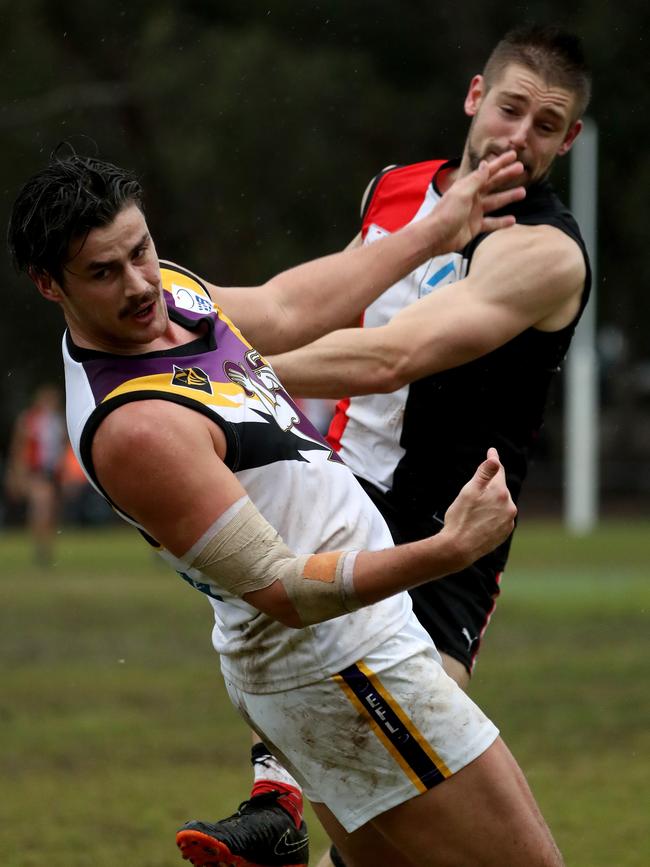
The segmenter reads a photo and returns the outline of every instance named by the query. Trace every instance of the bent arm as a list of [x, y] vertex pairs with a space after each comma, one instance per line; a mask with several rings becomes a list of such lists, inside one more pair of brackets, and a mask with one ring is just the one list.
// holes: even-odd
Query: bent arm
[[489, 192], [495, 184], [501, 184], [518, 176], [522, 165], [514, 161], [514, 152], [509, 152], [453, 185], [432, 214], [369, 246], [352, 245], [344, 251], [303, 264], [284, 272], [258, 287], [232, 288], [209, 286], [213, 298], [253, 344], [264, 354], [283, 352], [311, 341], [358, 318], [365, 307], [395, 282], [431, 256], [460, 248], [479, 232], [512, 226], [513, 218], [484, 216], [489, 212], [524, 197], [524, 189], [519, 187], [496, 193]]
[[[381, 551], [363, 551], [355, 554], [351, 574], [348, 578], [348, 587], [343, 587], [344, 607], [333, 613], [330, 607], [321, 603], [332, 599], [323, 592], [323, 582], [335, 580], [328, 573], [328, 564], [311, 564], [321, 558], [331, 561], [333, 554], [316, 555], [307, 561], [299, 588], [277, 581], [261, 590], [246, 594], [247, 601], [268, 613], [281, 610], [284, 615], [280, 619], [287, 625], [295, 627], [321, 621], [376, 602], [463, 569], [493, 549], [510, 535], [513, 529], [516, 510], [506, 486], [504, 471], [495, 449], [489, 449], [487, 460], [480, 465], [472, 478], [463, 488], [446, 513], [444, 527], [436, 536]], [[311, 591], [324, 613], [320, 617], [318, 607], [304, 596]], [[345, 570], [347, 555], [343, 552], [340, 562]], [[318, 575], [318, 581], [309, 580], [315, 571]], [[350, 596], [354, 601], [354, 607], [348, 607]]]
[[386, 325], [375, 328], [358, 328], [334, 332], [306, 346], [270, 359], [285, 387], [294, 394], [309, 397], [337, 397], [393, 391], [422, 377], [466, 363], [497, 348], [531, 326], [550, 331], [566, 326], [577, 314], [585, 278], [584, 258], [576, 243], [559, 230], [548, 226], [516, 226], [506, 232], [496, 233], [485, 239], [475, 252], [470, 273], [465, 279], [441, 288], [403, 309]]
[[[238, 523], [239, 503], [247, 498], [244, 489], [223, 462], [226, 447], [217, 428], [192, 410], [163, 401], [140, 401], [115, 409], [100, 425], [93, 441], [93, 459], [99, 481], [118, 507], [136, 520], [172, 554], [198, 568], [219, 587], [240, 596], [255, 607], [288, 626], [297, 627], [343, 614], [347, 609], [329, 594], [319, 614], [323, 580], [310, 581], [303, 573], [305, 557], [294, 556], [250, 503], [242, 535]], [[512, 530], [515, 512], [498, 459], [493, 455], [478, 471], [449, 510], [445, 526], [437, 537], [394, 549], [356, 553], [352, 578], [355, 607], [369, 604], [416, 585], [462, 568], [499, 544]], [[306, 609], [295, 601], [307, 597]], [[334, 555], [315, 554], [329, 561]], [[309, 620], [303, 619], [303, 610], [309, 610]]]

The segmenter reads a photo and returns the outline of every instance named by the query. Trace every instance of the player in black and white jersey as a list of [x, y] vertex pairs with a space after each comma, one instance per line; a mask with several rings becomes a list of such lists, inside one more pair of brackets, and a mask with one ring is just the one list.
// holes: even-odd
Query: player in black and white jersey
[[[555, 28], [530, 28], [511, 32], [495, 48], [482, 74], [472, 78], [464, 106], [472, 121], [461, 160], [440, 159], [386, 170], [373, 181], [364, 199], [359, 244], [368, 245], [406, 225], [415, 224], [436, 210], [442, 195], [484, 158], [490, 159], [512, 146], [525, 166], [526, 198], [510, 207], [518, 222], [510, 232], [491, 236], [481, 234], [459, 250], [431, 258], [395, 284], [365, 310], [362, 327], [334, 332], [301, 349], [273, 358], [275, 368], [295, 395], [341, 398], [327, 438], [376, 501], [398, 540], [415, 539], [438, 528], [455, 486], [486, 442], [498, 444], [512, 497], [518, 499], [530, 454], [541, 427], [549, 384], [560, 367], [589, 294], [591, 276], [586, 249], [575, 220], [547, 180], [555, 158], [567, 153], [580, 131], [590, 85], [578, 39]], [[496, 595], [510, 544], [510, 539], [466, 573], [413, 591], [416, 611], [445, 657], [446, 668], [465, 687]]]

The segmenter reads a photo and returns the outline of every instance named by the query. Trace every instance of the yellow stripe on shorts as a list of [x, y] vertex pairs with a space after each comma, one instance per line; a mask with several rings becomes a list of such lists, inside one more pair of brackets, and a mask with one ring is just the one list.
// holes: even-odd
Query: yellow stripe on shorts
[[346, 668], [333, 677], [355, 708], [365, 716], [380, 740], [420, 793], [433, 787], [451, 775], [451, 771], [417, 728], [401, 706], [381, 683], [377, 675], [361, 662]]

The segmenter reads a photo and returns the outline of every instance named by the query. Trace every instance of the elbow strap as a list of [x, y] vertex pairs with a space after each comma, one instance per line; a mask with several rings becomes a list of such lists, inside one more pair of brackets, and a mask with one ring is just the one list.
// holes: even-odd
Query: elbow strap
[[331, 552], [296, 556], [286, 545], [278, 533], [259, 512], [248, 497], [242, 497], [227, 510], [181, 559], [203, 574], [210, 583], [238, 597], [242, 597], [247, 593], [266, 588], [276, 581], [281, 582], [304, 626], [330, 619], [355, 610], [361, 606], [353, 587], [353, 573], [357, 552]]

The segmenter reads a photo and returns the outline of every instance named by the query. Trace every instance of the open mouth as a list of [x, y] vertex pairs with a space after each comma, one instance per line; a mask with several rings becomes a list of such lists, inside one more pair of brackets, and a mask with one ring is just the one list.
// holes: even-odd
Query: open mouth
[[139, 323], [147, 323], [153, 317], [154, 313], [155, 301], [152, 301], [147, 304], [140, 307], [131, 313], [131, 317]]

